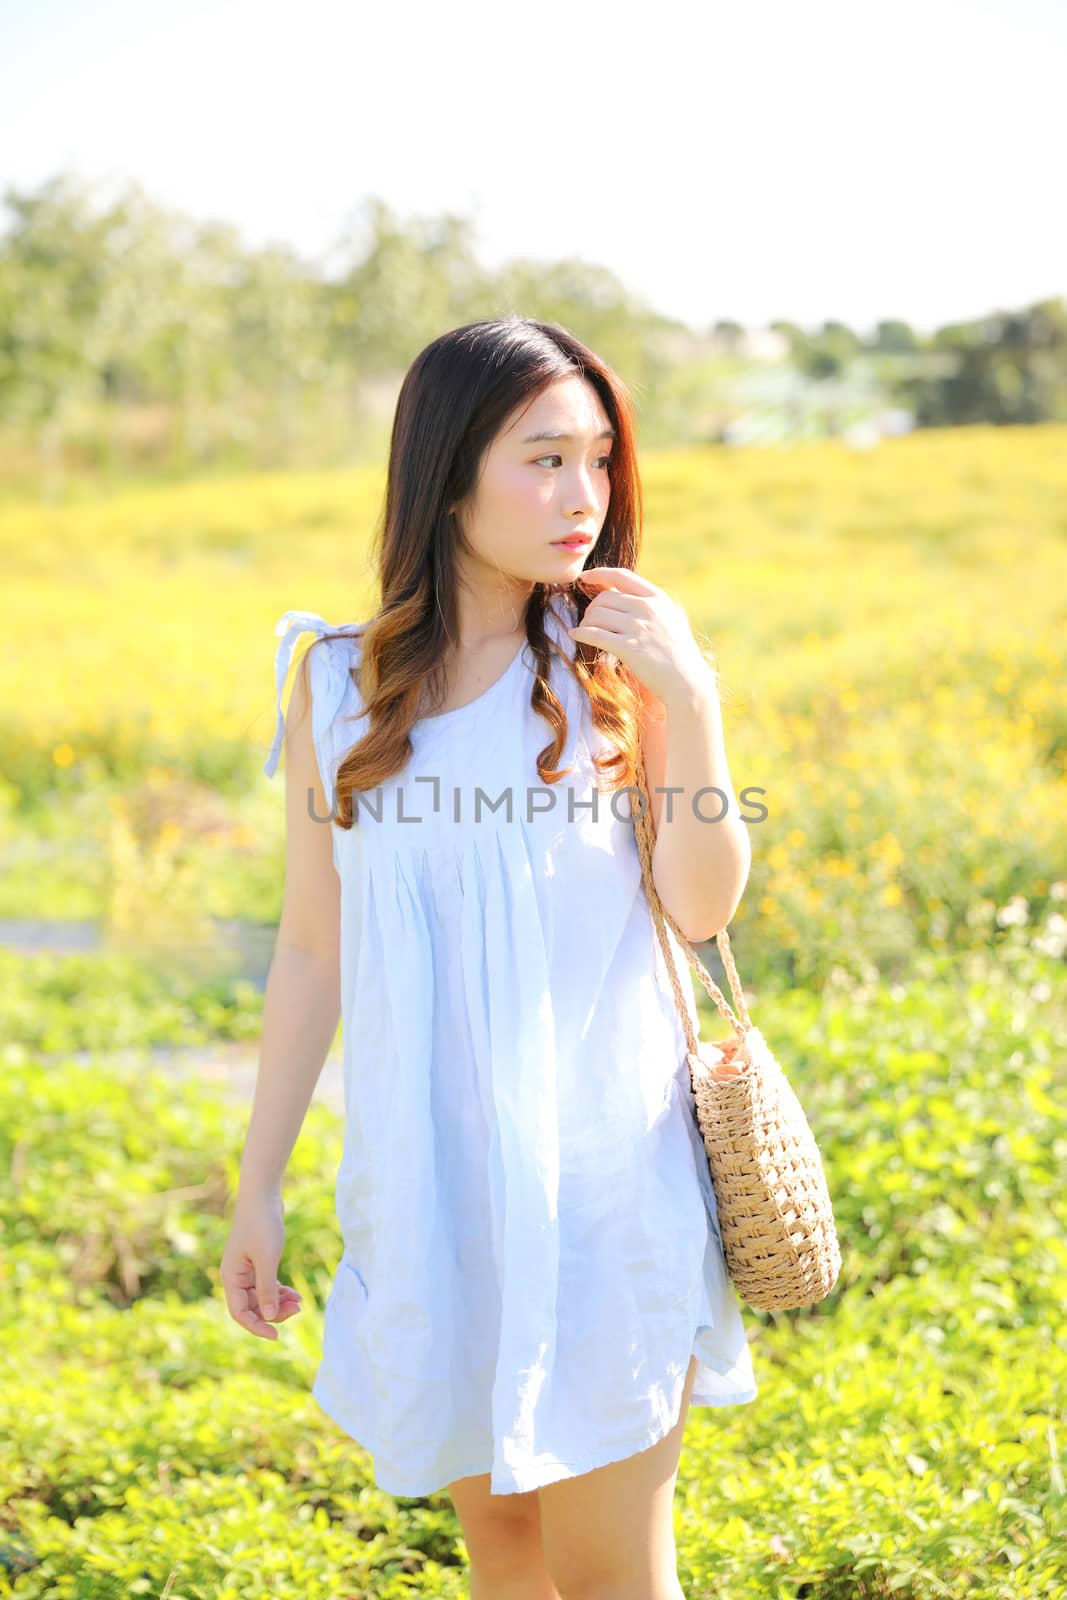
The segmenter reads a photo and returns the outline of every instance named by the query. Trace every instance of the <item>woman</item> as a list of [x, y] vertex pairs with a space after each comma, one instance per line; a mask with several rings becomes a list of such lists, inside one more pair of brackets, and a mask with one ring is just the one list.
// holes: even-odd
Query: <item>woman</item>
[[[287, 837], [284, 906], [265, 996], [261, 1065], [222, 1275], [232, 1316], [262, 1338], [299, 1309], [299, 1297], [276, 1279], [284, 1239], [280, 1181], [340, 1015], [343, 1019], [346, 1134], [335, 1194], [345, 1250], [326, 1306], [323, 1359], [312, 1391], [324, 1410], [373, 1455], [377, 1485], [403, 1497], [449, 1489], [465, 1534], [475, 1599], [607, 1591], [652, 1600], [678, 1595], [671, 1503], [688, 1405], [744, 1404], [758, 1393], [737, 1301], [725, 1271], [715, 1200], [695, 1115], [683, 1029], [649, 912], [631, 814], [640, 740], [657, 833], [653, 878], [663, 904], [693, 941], [711, 937], [732, 918], [749, 873], [750, 849], [727, 770], [715, 674], [673, 598], [636, 573], [642, 511], [631, 400], [616, 374], [561, 326], [514, 317], [461, 326], [428, 345], [406, 375], [398, 400], [376, 556], [382, 601], [370, 621], [333, 628], [315, 613], [286, 612], [276, 661], [278, 718], [268, 774], [285, 746]], [[293, 644], [306, 631], [316, 635], [295, 676], [287, 716], [281, 706]], [[689, 967], [670, 936], [694, 1028], [697, 1018]]]

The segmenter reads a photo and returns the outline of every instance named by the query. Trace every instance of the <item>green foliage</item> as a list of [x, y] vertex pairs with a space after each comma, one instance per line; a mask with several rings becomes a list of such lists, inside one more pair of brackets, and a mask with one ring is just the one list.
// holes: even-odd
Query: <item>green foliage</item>
[[330, 275], [283, 244], [249, 250], [230, 224], [200, 220], [160, 207], [132, 181], [117, 198], [103, 201], [75, 175], [61, 172], [32, 191], [6, 190], [7, 225], [0, 246], [0, 406], [7, 478], [42, 485], [49, 496], [88, 473], [147, 473], [168, 479], [191, 470], [333, 464], [376, 457], [383, 446], [383, 402], [420, 349], [450, 326], [511, 312], [564, 321], [628, 375], [636, 390], [654, 395], [664, 367], [659, 342], [681, 325], [653, 311], [606, 269], [575, 259], [554, 263], [518, 260], [492, 273], [476, 262], [472, 222], [454, 215], [400, 219], [380, 198], [370, 198], [330, 249]]
[[260, 989], [214, 962], [204, 974], [187, 954], [184, 968], [180, 956], [161, 965], [129, 953], [20, 956], [0, 947], [0, 984], [5, 1000], [0, 1044], [7, 1044], [11, 1056], [120, 1050], [155, 1045], [172, 1048], [257, 1038], [261, 1019]]

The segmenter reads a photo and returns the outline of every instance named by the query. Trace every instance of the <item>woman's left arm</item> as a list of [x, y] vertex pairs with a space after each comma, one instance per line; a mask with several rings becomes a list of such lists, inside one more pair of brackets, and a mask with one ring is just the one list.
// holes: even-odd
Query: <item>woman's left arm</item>
[[747, 826], [741, 818], [729, 770], [717, 683], [706, 660], [703, 669], [684, 681], [666, 702], [649, 695], [642, 721], [642, 742], [656, 838], [653, 856], [653, 880], [661, 900], [692, 944], [711, 939], [732, 920], [746, 887], [753, 853]]
[[660, 899], [692, 944], [712, 938], [732, 920], [747, 884], [752, 854], [748, 829], [741, 817], [728, 766], [718, 688], [714, 672], [693, 637], [684, 609], [668, 594], [628, 568], [590, 568], [578, 580], [595, 594], [573, 636], [616, 654], [638, 676], [643, 688], [642, 744], [656, 836], [652, 876]]

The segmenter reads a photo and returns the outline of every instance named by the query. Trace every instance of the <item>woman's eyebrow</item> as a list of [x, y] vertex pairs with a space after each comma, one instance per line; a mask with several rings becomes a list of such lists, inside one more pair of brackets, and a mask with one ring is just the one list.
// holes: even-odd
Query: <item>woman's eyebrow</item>
[[[567, 432], [546, 430], [535, 433], [526, 437], [522, 443], [528, 443], [540, 441], [572, 440], [577, 436]], [[610, 427], [595, 435], [585, 436], [598, 441], [604, 439], [616, 439], [616, 430]]]

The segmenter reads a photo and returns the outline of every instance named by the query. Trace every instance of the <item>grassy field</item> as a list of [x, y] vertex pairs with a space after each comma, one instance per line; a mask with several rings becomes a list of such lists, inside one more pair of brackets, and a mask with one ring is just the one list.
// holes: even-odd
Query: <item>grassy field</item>
[[[677, 594], [720, 662], [734, 786], [762, 789], [751, 879], [730, 935], [755, 1016], [802, 1095], [824, 1154], [845, 1259], [838, 1289], [821, 1307], [778, 1315], [745, 1310], [762, 1393], [754, 1405], [690, 1419], [676, 1500], [682, 1586], [693, 1599], [1066, 1596], [1067, 1205], [1062, 1199], [1067, 1041], [1067, 428], [920, 433], [858, 453], [835, 441], [770, 451], [705, 450], [647, 455], [645, 574]], [[335, 1597], [466, 1594], [465, 1550], [447, 1495], [407, 1502], [375, 1489], [368, 1459], [310, 1400], [323, 1303], [340, 1249], [331, 1188], [341, 1140], [336, 1117], [313, 1105], [287, 1177], [284, 1279], [304, 1289], [306, 1308], [270, 1347], [229, 1321], [216, 1279], [247, 1114], [154, 1068], [152, 1049], [257, 1039], [261, 996], [216, 943], [216, 919], [276, 920], [282, 893], [283, 795], [261, 772], [274, 727], [273, 622], [291, 606], [348, 622], [371, 614], [368, 534], [380, 507], [381, 473], [257, 476], [0, 507], [7, 631], [0, 663], [2, 729], [0, 918], [94, 919], [103, 931], [99, 954], [0, 958], [5, 1007], [0, 1090], [0, 1390], [0, 1597]], [[709, 1003], [705, 1036], [723, 1031]]]

